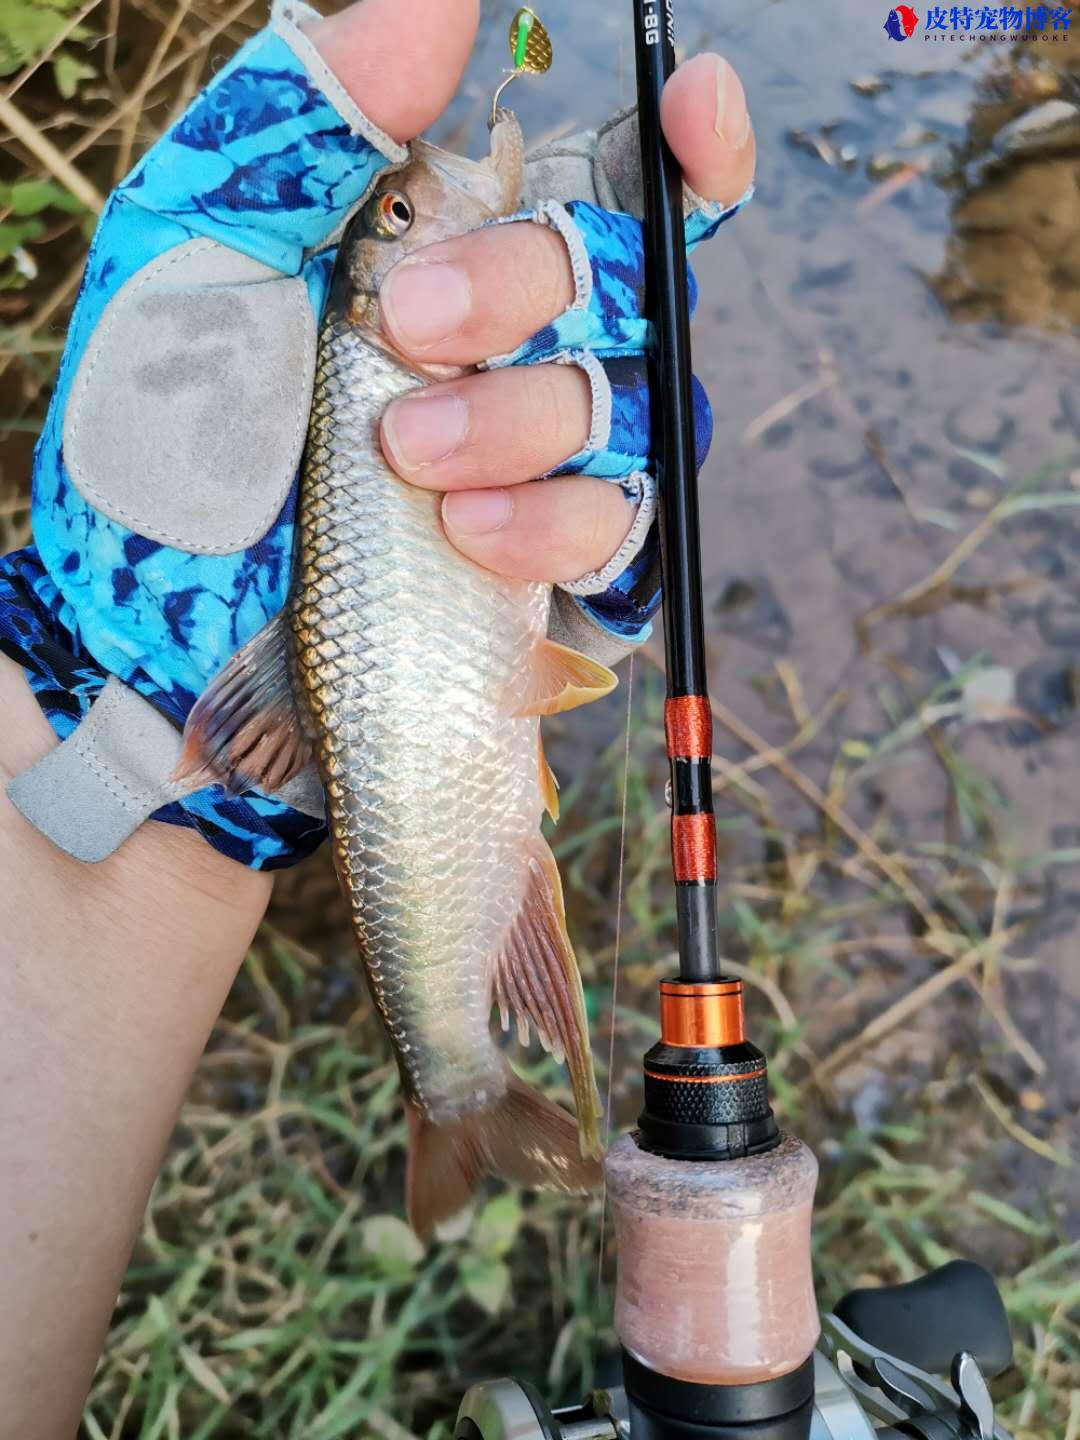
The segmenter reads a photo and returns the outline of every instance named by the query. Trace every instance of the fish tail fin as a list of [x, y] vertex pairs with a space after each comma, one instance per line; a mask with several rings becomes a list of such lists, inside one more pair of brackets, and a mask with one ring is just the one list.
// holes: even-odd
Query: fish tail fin
[[408, 1217], [416, 1234], [426, 1240], [435, 1226], [465, 1207], [485, 1175], [495, 1174], [522, 1186], [582, 1194], [600, 1185], [601, 1171], [597, 1158], [582, 1156], [575, 1121], [567, 1112], [516, 1076], [507, 1064], [505, 1092], [493, 1106], [458, 1117], [446, 1124], [435, 1124], [411, 1100], [407, 1107], [410, 1139], [406, 1183]]
[[435, 1225], [464, 1207], [485, 1175], [491, 1173], [526, 1187], [581, 1193], [597, 1187], [601, 1180], [599, 1123], [600, 1105], [595, 1082], [584, 997], [576, 960], [567, 932], [562, 890], [556, 862], [542, 834], [529, 841], [526, 885], [521, 907], [494, 965], [494, 997], [506, 1029], [513, 1014], [523, 1043], [534, 1026], [541, 1044], [568, 1067], [578, 1119], [521, 1080], [506, 1063], [504, 1091], [494, 1103], [437, 1126], [412, 1100], [408, 1105], [410, 1140], [406, 1187], [409, 1219], [418, 1235], [425, 1239]]

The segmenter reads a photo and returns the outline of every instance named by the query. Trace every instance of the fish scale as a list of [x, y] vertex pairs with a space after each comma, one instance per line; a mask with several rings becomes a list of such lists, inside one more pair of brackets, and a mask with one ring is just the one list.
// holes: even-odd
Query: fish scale
[[523, 692], [530, 649], [546, 627], [550, 588], [484, 573], [452, 548], [441, 531], [437, 495], [404, 485], [387, 467], [377, 442], [377, 421], [388, 402], [422, 384], [417, 375], [343, 319], [331, 318], [324, 327], [316, 374], [310, 445], [301, 484], [299, 568], [290, 612], [298, 675], [316, 718], [316, 751], [326, 788], [335, 852], [376, 1004], [403, 1055], [403, 1068], [414, 1097], [428, 1108], [461, 1106], [501, 1085], [503, 1071], [490, 1036], [491, 962], [520, 906], [525, 889], [524, 842], [540, 825], [541, 805], [535, 779], [536, 719], [510, 717], [502, 697]]
[[[582, 984], [566, 928], [557, 866], [539, 827], [544, 806], [555, 809], [554, 784], [539, 746], [539, 717], [608, 693], [616, 680], [601, 664], [546, 639], [550, 586], [499, 577], [464, 558], [443, 535], [438, 496], [400, 480], [383, 460], [379, 422], [389, 403], [431, 382], [391, 348], [378, 326], [378, 290], [389, 269], [416, 249], [519, 209], [523, 146], [516, 120], [501, 111], [488, 160], [475, 163], [415, 141], [411, 163], [352, 220], [338, 250], [320, 342], [298, 508], [296, 565], [287, 609], [235, 654], [190, 712], [180, 773], [204, 784], [208, 772], [230, 786], [278, 789], [301, 771], [313, 753], [323, 785], [334, 856], [373, 998], [388, 1031], [402, 1077], [410, 1135], [407, 1183], [409, 1217], [421, 1235], [466, 1203], [486, 1171], [523, 1183], [579, 1191], [598, 1183], [598, 1109]], [[579, 1122], [515, 1075], [490, 1033], [495, 1000], [506, 1024], [511, 1014], [568, 1065]]]

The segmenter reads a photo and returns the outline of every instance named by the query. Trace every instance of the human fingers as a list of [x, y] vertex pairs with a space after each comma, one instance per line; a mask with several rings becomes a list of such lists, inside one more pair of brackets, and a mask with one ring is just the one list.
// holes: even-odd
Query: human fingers
[[666, 83], [661, 102], [661, 122], [666, 137], [683, 170], [687, 184], [703, 199], [733, 206], [745, 193], [753, 180], [756, 157], [754, 134], [743, 88], [734, 68], [718, 54], [702, 53], [683, 63]]
[[443, 497], [442, 516], [447, 537], [461, 553], [485, 568], [513, 578], [560, 583], [575, 581], [604, 567], [620, 547], [633, 525], [636, 509], [617, 484], [587, 476], [563, 476], [504, 487], [450, 492]]
[[475, 40], [479, 17], [479, 0], [361, 0], [336, 14], [315, 20], [305, 30], [314, 44], [349, 94], [375, 125], [400, 144], [417, 136], [442, 113], [457, 88]]
[[[562, 314], [573, 301], [575, 290], [568, 246], [556, 229], [526, 222], [490, 227], [422, 249], [397, 265], [385, 279], [380, 296], [381, 321], [390, 339], [406, 355], [426, 363], [468, 365], [511, 352]], [[754, 169], [754, 141], [742, 87], [732, 68], [718, 55], [701, 55], [683, 65], [666, 85], [662, 112], [665, 131], [684, 168], [689, 185], [703, 198], [733, 205], [748, 189]]]
[[382, 448], [400, 477], [422, 487], [443, 491], [520, 485], [559, 466], [586, 447], [592, 426], [592, 390], [584, 371], [573, 365], [543, 364], [535, 366], [483, 372], [416, 392], [394, 402], [384, 414], [381, 426]]

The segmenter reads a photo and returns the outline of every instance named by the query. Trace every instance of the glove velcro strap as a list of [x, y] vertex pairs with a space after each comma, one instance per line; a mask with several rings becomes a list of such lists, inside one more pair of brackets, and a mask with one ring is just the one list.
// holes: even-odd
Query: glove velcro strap
[[61, 849], [81, 860], [101, 860], [114, 851], [146, 818], [197, 830], [217, 851], [250, 868], [272, 870], [291, 865], [314, 851], [325, 837], [321, 787], [313, 772], [305, 772], [278, 795], [228, 794], [218, 785], [195, 790], [173, 784], [171, 777], [180, 753], [182, 712], [177, 714], [175, 696], [160, 690], [142, 676], [137, 690], [107, 675], [60, 619], [63, 603], [33, 548], [0, 558], [0, 651], [22, 667], [42, 710], [64, 743], [9, 784], [10, 798], [27, 819]]
[[76, 860], [96, 863], [107, 858], [156, 810], [178, 799], [184, 790], [168, 779], [179, 757], [180, 737], [174, 726], [141, 697], [111, 676], [85, 718], [68, 738], [29, 769], [8, 782], [7, 793], [15, 808], [41, 833]]

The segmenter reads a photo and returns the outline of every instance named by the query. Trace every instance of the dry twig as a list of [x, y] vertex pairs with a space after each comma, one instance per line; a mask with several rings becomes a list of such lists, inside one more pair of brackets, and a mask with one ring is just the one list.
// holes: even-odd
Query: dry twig
[[48, 138], [5, 96], [0, 96], [0, 123], [44, 166], [47, 171], [77, 199], [94, 213], [100, 213], [104, 205], [104, 198], [100, 192]]
[[[771, 746], [748, 724], [742, 721], [718, 700], [710, 699], [713, 717], [731, 734], [759, 757], [761, 764], [772, 768], [822, 813], [841, 831], [874, 868], [893, 884], [930, 930], [937, 929], [938, 922], [926, 898], [913, 883], [902, 865], [886, 854], [873, 838], [788, 759], [781, 749]], [[664, 662], [650, 645], [643, 652], [663, 672]]]
[[1072, 1168], [1074, 1161], [1068, 1156], [1063, 1154], [1048, 1142], [1033, 1134], [1017, 1122], [1006, 1106], [994, 1093], [981, 1077], [972, 1075], [970, 1084], [976, 1093], [993, 1115], [1012, 1138], [1040, 1157], [1064, 1168]]
[[715, 698], [711, 703], [714, 716], [725, 729], [760, 756], [768, 756], [772, 767], [791, 785], [827, 817], [830, 821], [882, 875], [890, 881], [919, 915], [929, 930], [935, 929], [938, 923], [928, 901], [914, 884], [901, 865], [883, 851], [874, 839], [783, 754], [772, 747], [747, 724]]
[[[1022, 927], [1015, 926], [996, 937], [991, 937], [968, 949], [943, 969], [936, 972], [876, 1017], [855, 1036], [832, 1052], [812, 1073], [810, 1078], [813, 1083], [819, 1083], [849, 1064], [865, 1049], [883, 1038], [921, 1010], [959, 980], [965, 978], [982, 963], [987, 945], [1002, 945], [1020, 932]], [[943, 953], [948, 953], [941, 943], [945, 937], [939, 933], [938, 937], [926, 936], [925, 940]]]
[[874, 607], [856, 620], [855, 627], [859, 643], [865, 651], [870, 649], [869, 634], [871, 627], [881, 619], [906, 614], [946, 585], [955, 573], [977, 549], [996, 526], [1000, 517], [993, 509], [963, 538], [949, 555], [924, 579], [909, 587], [898, 597]]

